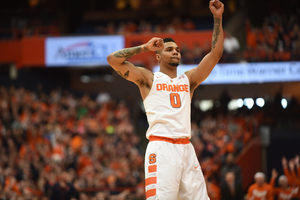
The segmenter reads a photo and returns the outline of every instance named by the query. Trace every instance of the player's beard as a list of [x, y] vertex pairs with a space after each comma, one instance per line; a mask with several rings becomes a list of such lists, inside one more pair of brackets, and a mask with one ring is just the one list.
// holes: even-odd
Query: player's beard
[[174, 67], [178, 67], [179, 63], [180, 62], [170, 62], [169, 65]]
[[169, 63], [169, 65], [174, 67], [178, 67], [179, 63]]
[[180, 59], [179, 58], [171, 57], [169, 64], [169, 65], [174, 67], [178, 67], [178, 66], [180, 63]]

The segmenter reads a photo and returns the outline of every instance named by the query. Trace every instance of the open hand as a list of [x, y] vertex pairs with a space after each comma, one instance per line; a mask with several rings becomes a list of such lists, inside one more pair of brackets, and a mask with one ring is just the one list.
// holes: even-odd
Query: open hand
[[289, 166], [290, 170], [293, 170], [295, 165], [294, 160], [292, 159], [290, 160], [289, 161]]
[[215, 18], [219, 18], [223, 16], [222, 15], [224, 11], [224, 4], [218, 0], [211, 0], [209, 3], [209, 9], [210, 9], [212, 13]]
[[276, 179], [278, 175], [278, 173], [275, 168], [273, 169], [272, 170], [272, 179]]
[[284, 157], [282, 157], [282, 165], [285, 169], [287, 166], [287, 159]]

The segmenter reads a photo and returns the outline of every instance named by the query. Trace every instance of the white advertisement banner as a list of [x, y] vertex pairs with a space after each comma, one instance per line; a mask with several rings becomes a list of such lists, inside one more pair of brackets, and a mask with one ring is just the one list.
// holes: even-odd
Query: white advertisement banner
[[[278, 82], [283, 82], [300, 81], [300, 62], [262, 62], [258, 63], [241, 63], [221, 64], [217, 64], [209, 76], [202, 84], [228, 84], [255, 83]], [[179, 65], [178, 70], [178, 75], [183, 73], [193, 68], [197, 67], [197, 65]], [[153, 68], [153, 72], [159, 71], [159, 65]]]
[[125, 44], [125, 40], [124, 36], [85, 36], [81, 37], [52, 37], [46, 38], [45, 51], [45, 64], [47, 67], [56, 66], [99, 66], [108, 65], [106, 58], [109, 54], [113, 52], [124, 48]]

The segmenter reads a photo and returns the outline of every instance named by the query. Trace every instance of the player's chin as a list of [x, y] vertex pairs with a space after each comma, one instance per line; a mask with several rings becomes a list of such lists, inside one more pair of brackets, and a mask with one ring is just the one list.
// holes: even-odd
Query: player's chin
[[170, 62], [169, 65], [174, 67], [178, 67], [179, 63], [180, 62]]

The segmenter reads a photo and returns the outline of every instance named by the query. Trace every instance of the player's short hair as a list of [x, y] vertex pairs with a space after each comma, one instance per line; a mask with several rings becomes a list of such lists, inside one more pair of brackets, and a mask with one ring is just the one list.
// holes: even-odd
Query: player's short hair
[[172, 38], [168, 37], [163, 39], [164, 43], [168, 42], [172, 42], [176, 43]]
[[[176, 43], [172, 38], [168, 37], [166, 38], [164, 38], [163, 41], [164, 43], [168, 42], [172, 42]], [[155, 54], [159, 54], [160, 50], [159, 50], [155, 52], [157, 53]]]

